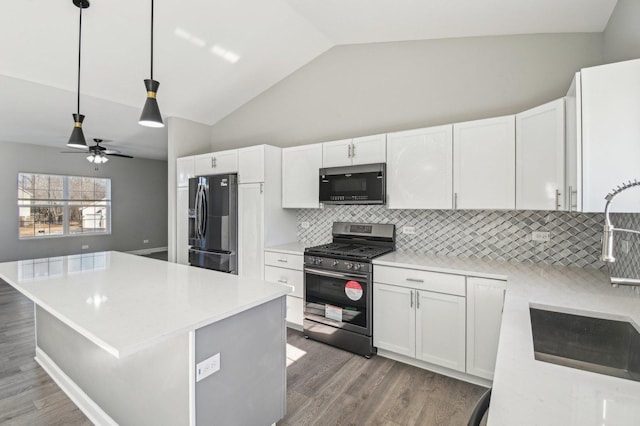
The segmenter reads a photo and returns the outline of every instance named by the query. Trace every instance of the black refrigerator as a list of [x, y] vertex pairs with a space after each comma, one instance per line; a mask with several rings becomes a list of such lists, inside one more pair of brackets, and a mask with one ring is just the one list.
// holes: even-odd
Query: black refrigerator
[[189, 180], [189, 265], [237, 274], [237, 175], [233, 174], [223, 175], [199, 176]]

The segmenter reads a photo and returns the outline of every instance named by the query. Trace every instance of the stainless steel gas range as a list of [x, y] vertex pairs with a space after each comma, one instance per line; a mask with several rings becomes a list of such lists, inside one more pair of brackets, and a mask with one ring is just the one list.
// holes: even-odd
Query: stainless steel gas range
[[305, 337], [311, 338], [368, 357], [375, 353], [372, 336], [372, 292], [372, 259], [395, 250], [395, 225], [386, 224], [353, 223], [335, 222], [332, 229], [333, 243], [306, 248], [304, 258], [304, 281], [305, 295], [303, 328]]

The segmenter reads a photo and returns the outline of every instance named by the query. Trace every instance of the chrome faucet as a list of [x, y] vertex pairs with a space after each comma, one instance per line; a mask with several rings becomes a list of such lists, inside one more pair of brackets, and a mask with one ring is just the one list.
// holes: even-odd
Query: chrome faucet
[[[640, 182], [634, 180], [613, 189], [611, 193], [607, 194], [605, 198], [607, 201], [605, 207], [605, 222], [602, 239], [602, 253], [601, 260], [605, 262], [612, 263], [617, 259], [613, 256], [614, 238], [614, 232], [624, 232], [636, 234], [640, 234], [640, 231], [636, 230], [620, 228], [616, 228], [612, 225], [609, 212], [611, 202], [617, 195], [625, 190], [636, 186], [640, 186]], [[611, 284], [615, 287], [621, 284], [624, 285], [640, 285], [640, 280], [636, 279], [616, 278], [611, 277]]]

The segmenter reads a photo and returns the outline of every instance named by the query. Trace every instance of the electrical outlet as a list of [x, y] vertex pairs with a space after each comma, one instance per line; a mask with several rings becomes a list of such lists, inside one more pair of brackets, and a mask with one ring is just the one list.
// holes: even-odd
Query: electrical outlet
[[550, 240], [550, 233], [546, 231], [533, 231], [532, 234], [532, 241], [547, 242], [551, 241]]
[[88, 249], [89, 249], [89, 245], [82, 245], [81, 247], [83, 250]]
[[220, 353], [218, 353], [202, 361], [196, 365], [196, 382], [197, 382], [203, 379], [220, 370]]
[[308, 229], [310, 226], [309, 222], [308, 222], [304, 221], [306, 222], [301, 222], [301, 227], [304, 229]]
[[623, 254], [628, 254], [630, 250], [630, 242], [627, 240], [621, 240], [620, 243], [620, 247]]
[[144, 239], [143, 242], [143, 244], [148, 244], [149, 242], [149, 240], [148, 239]]
[[415, 233], [415, 227], [411, 226], [403, 226], [402, 228], [402, 232], [403, 234], [414, 235]]

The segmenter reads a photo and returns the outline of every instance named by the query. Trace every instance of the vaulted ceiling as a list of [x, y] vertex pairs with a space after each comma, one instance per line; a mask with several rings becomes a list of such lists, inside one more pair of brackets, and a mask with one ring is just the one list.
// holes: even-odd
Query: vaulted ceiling
[[[154, 78], [161, 83], [157, 98], [163, 115], [179, 117], [211, 125], [335, 45], [346, 44], [529, 33], [602, 32], [617, 0], [195, 0], [188, 2], [173, 0], [155, 0], [155, 53]], [[72, 128], [75, 109], [77, 76], [78, 10], [70, 0], [10, 0], [0, 4], [0, 141], [20, 142], [64, 148]], [[143, 80], [149, 77], [150, 1], [91, 0], [91, 6], [83, 12], [81, 111], [86, 116], [84, 128], [87, 139], [97, 137], [110, 140], [109, 146], [138, 157], [156, 159], [167, 159], [167, 130], [139, 127], [137, 120], [146, 95]]]

